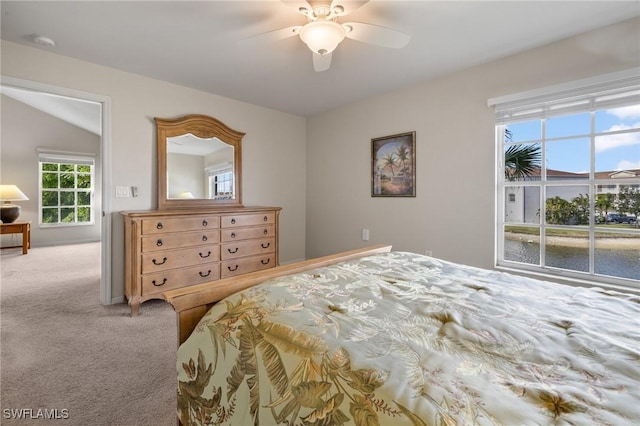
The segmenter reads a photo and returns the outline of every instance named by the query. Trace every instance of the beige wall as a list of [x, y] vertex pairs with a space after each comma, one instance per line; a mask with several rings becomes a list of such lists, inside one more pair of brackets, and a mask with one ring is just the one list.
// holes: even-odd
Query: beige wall
[[[634, 20], [449, 75], [406, 89], [330, 111], [307, 121], [307, 216], [306, 255], [312, 257], [375, 243], [391, 243], [395, 249], [424, 253], [428, 248], [435, 256], [463, 263], [490, 268], [494, 266], [494, 229], [495, 169], [494, 116], [486, 101], [490, 98], [640, 66], [639, 38], [640, 20]], [[417, 174], [417, 196], [413, 198], [372, 198], [370, 184], [371, 138], [416, 130]], [[370, 229], [370, 242], [361, 241], [361, 228]]]
[[188, 189], [190, 189], [194, 197], [199, 199], [206, 198], [205, 191], [204, 156], [173, 153], [167, 153], [167, 196], [170, 198], [179, 198], [181, 193]]
[[[97, 186], [94, 194], [97, 212], [101, 211], [101, 187], [100, 137], [92, 133], [74, 126], [4, 95], [1, 95], [1, 125], [0, 140], [5, 142], [0, 145], [0, 181], [4, 184], [15, 184], [29, 197], [29, 201], [17, 202], [22, 208], [19, 220], [32, 222], [31, 241], [32, 247], [93, 241], [99, 241], [101, 232], [99, 213], [95, 218], [96, 224], [89, 225], [48, 228], [41, 228], [37, 225], [39, 221], [38, 184], [39, 168], [37, 147], [42, 147], [50, 149], [90, 154], [95, 155], [95, 182]], [[10, 244], [6, 239], [21, 238], [15, 234], [3, 236], [3, 245], [15, 245], [17, 241]]]
[[[155, 130], [153, 117], [172, 118], [187, 114], [199, 113], [216, 117], [232, 128], [246, 132], [243, 144], [243, 201], [245, 205], [269, 205], [282, 207], [280, 235], [280, 260], [284, 262], [305, 258], [305, 119], [300, 117], [187, 88], [77, 60], [9, 42], [1, 41], [1, 75], [107, 96], [111, 98], [111, 120], [112, 186], [138, 186], [139, 198], [115, 198], [115, 189], [110, 196], [111, 212], [107, 212], [112, 222], [112, 300], [121, 300], [123, 293], [123, 224], [118, 212], [124, 210], [145, 210], [157, 208]], [[2, 144], [11, 146], [12, 141], [2, 140]]]

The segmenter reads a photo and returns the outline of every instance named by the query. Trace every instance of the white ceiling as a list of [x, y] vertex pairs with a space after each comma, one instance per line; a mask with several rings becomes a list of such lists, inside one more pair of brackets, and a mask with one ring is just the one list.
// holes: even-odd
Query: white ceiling
[[[410, 85], [640, 15], [639, 0], [615, 1], [381, 1], [373, 0], [340, 20], [371, 23], [396, 29], [411, 35], [411, 41], [404, 49], [391, 49], [373, 46], [347, 39], [334, 51], [331, 69], [318, 73], [313, 70], [311, 53], [297, 36], [269, 43], [245, 42], [250, 37], [269, 31], [305, 23], [305, 18], [294, 9], [278, 0], [246, 1], [1, 1], [1, 35], [3, 39], [193, 88], [303, 116], [309, 116], [368, 97]], [[587, 49], [597, 48], [626, 54], [613, 35], [611, 40], [598, 46], [583, 46]], [[44, 47], [33, 42], [34, 34], [49, 37], [56, 42], [56, 47]]]

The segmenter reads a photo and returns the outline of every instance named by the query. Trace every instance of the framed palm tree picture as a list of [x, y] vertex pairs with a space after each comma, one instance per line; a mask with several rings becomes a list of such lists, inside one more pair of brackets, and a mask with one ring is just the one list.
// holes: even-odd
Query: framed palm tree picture
[[416, 173], [415, 149], [416, 131], [371, 139], [372, 154], [371, 173], [371, 197], [416, 197], [415, 179]]

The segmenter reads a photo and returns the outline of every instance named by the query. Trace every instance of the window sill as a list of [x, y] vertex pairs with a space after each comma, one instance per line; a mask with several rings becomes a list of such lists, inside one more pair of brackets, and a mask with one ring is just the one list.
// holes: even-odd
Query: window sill
[[495, 266], [496, 270], [531, 278], [544, 280], [571, 286], [577, 287], [600, 288], [605, 290], [619, 292], [636, 295], [640, 295], [640, 283], [630, 280], [612, 277], [597, 277], [593, 280], [586, 279], [578, 276], [574, 276], [571, 272], [566, 272], [561, 274], [555, 273], [548, 273], [543, 270], [537, 270], [522, 268], [518, 268], [500, 264]]
[[41, 223], [39, 224], [39, 228], [60, 228], [73, 227], [92, 226], [96, 224], [95, 222], [86, 222], [84, 223], [55, 223], [57, 224]]

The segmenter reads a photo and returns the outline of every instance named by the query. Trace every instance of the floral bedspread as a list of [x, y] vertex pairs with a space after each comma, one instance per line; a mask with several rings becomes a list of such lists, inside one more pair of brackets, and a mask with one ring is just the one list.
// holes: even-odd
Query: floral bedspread
[[569, 287], [451, 263], [412, 253], [390, 252], [274, 280], [233, 295], [213, 307], [178, 351], [178, 413], [183, 425], [408, 425], [611, 425], [640, 424], [640, 298], [601, 290]]

